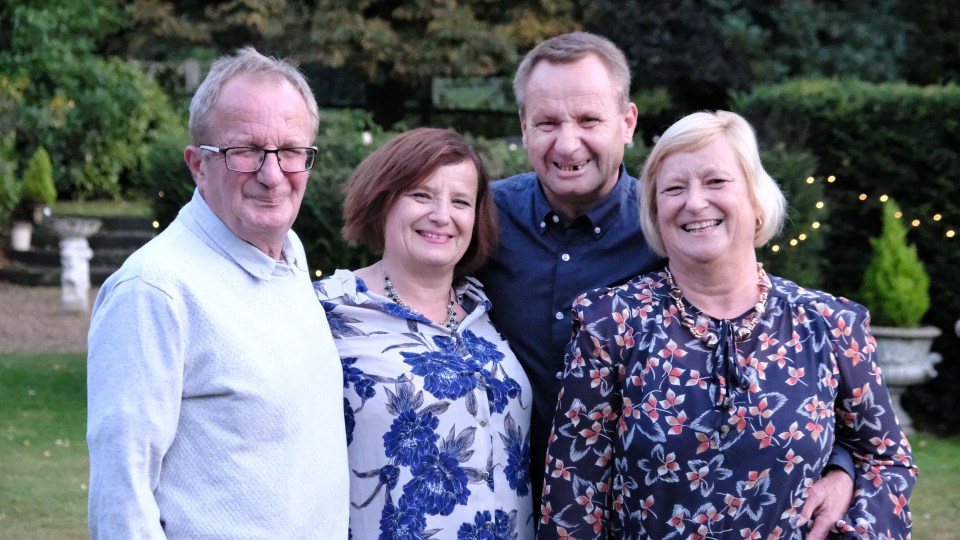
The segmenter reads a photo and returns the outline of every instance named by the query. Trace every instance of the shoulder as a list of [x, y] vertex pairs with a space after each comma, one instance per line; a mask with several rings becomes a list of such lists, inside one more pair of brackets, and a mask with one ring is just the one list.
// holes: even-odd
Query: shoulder
[[535, 172], [529, 172], [516, 175], [503, 179], [495, 181], [490, 185], [498, 205], [515, 200], [517, 196], [527, 193], [532, 194], [538, 185], [538, 180]]
[[[618, 306], [651, 306], [661, 303], [663, 297], [669, 290], [666, 274], [662, 272], [651, 272], [633, 278], [621, 284], [597, 288], [583, 293], [576, 298], [574, 302], [575, 311], [587, 308], [604, 310]], [[644, 307], [642, 311], [649, 312], [649, 308]]]
[[354, 298], [359, 293], [366, 292], [366, 286], [352, 271], [343, 269], [337, 269], [334, 274], [312, 283], [319, 300], [326, 302], [342, 303], [344, 298]]
[[837, 314], [852, 316], [860, 320], [866, 319], [868, 315], [868, 310], [860, 304], [841, 296], [836, 296], [830, 293], [814, 289], [807, 289], [787, 279], [775, 276], [770, 276], [773, 287], [772, 293], [782, 298], [790, 304], [810, 315], [828, 319], [834, 318]]

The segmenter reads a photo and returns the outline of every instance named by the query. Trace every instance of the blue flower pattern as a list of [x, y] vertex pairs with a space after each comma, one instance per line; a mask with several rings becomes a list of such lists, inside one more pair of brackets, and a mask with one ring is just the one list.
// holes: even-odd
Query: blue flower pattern
[[340, 271], [314, 285], [325, 308], [340, 355], [344, 373], [345, 405], [351, 472], [351, 536], [358, 538], [401, 539], [434, 538], [532, 540], [534, 518], [531, 505], [529, 424], [531, 393], [529, 383], [515, 356], [490, 323], [487, 311], [492, 307], [476, 282], [469, 278], [457, 291], [469, 313], [453, 333], [378, 295], [369, 293], [364, 283], [350, 272]]

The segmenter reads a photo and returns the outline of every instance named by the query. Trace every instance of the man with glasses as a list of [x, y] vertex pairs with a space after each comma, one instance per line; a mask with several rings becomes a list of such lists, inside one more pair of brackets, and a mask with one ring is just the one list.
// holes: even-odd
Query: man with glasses
[[92, 538], [346, 538], [349, 501], [341, 367], [323, 311], [313, 292], [302, 243], [290, 229], [298, 212], [317, 150], [312, 145], [318, 129], [318, 106], [304, 78], [293, 65], [246, 48], [215, 62], [190, 104], [190, 143], [183, 154], [198, 189], [167, 229], [133, 255], [103, 285], [94, 306], [89, 337], [88, 374], [88, 438], [90, 457], [89, 521]]

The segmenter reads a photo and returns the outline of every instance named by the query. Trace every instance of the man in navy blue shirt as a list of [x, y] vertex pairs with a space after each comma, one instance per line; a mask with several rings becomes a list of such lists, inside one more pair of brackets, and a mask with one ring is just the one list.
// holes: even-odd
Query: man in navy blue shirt
[[[622, 51], [605, 38], [585, 32], [576, 32], [547, 39], [529, 52], [519, 66], [514, 81], [523, 141], [534, 172], [517, 175], [492, 184], [500, 222], [500, 247], [477, 275], [494, 307], [489, 314], [529, 374], [533, 393], [530, 466], [535, 512], [539, 512], [546, 450], [563, 369], [564, 349], [571, 336], [570, 306], [579, 293], [621, 282], [664, 266], [665, 262], [647, 246], [640, 228], [637, 179], [629, 175], [622, 164], [625, 146], [631, 144], [639, 112], [629, 98], [630, 71]], [[829, 519], [842, 517], [852, 494], [852, 483], [847, 476], [846, 497], [832, 495], [843, 491], [823, 486], [811, 494], [810, 501], [827, 497], [831, 511]]]
[[499, 249], [478, 275], [495, 308], [489, 314], [527, 370], [533, 387], [533, 419], [531, 429], [531, 472], [535, 503], [539, 501], [546, 448], [559, 386], [558, 372], [563, 370], [563, 350], [571, 335], [570, 305], [578, 294], [598, 287], [615, 284], [660, 266], [659, 257], [647, 247], [640, 228], [636, 181], [622, 166], [625, 145], [631, 143], [638, 115], [636, 106], [629, 101], [630, 72], [622, 52], [608, 40], [588, 33], [573, 33], [546, 40], [529, 53], [519, 67], [514, 81], [524, 145], [534, 171], [493, 183], [501, 230]]

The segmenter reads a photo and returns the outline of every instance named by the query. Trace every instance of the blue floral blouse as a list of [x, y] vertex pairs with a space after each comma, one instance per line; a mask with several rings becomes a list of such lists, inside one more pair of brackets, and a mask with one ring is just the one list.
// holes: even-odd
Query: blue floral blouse
[[849, 512], [838, 525], [845, 538], [908, 538], [912, 526], [907, 504], [917, 472], [908, 441], [900, 429], [877, 364], [867, 311], [861, 305], [772, 276], [766, 278], [770, 291], [761, 320], [745, 343], [733, 340], [736, 327], [746, 326], [757, 311], [751, 310], [735, 323], [709, 318], [685, 301], [684, 307], [704, 335], [714, 334], [720, 341], [711, 347], [681, 324], [665, 272], [643, 275], [619, 287], [598, 289], [580, 296], [574, 303], [574, 338], [567, 347], [564, 377], [549, 445], [539, 538], [800, 539], [807, 533], [794, 525], [812, 484], [819, 478], [835, 443], [849, 449], [854, 459], [854, 496]]
[[529, 472], [530, 385], [524, 371], [487, 316], [491, 306], [477, 282], [469, 278], [456, 290], [461, 305], [468, 313], [455, 332], [436, 324], [380, 295], [368, 291], [363, 281], [347, 270], [338, 270], [334, 275], [313, 284], [325, 309], [344, 369], [345, 409], [351, 482], [351, 534], [354, 539], [449, 539], [532, 540], [534, 523]]

